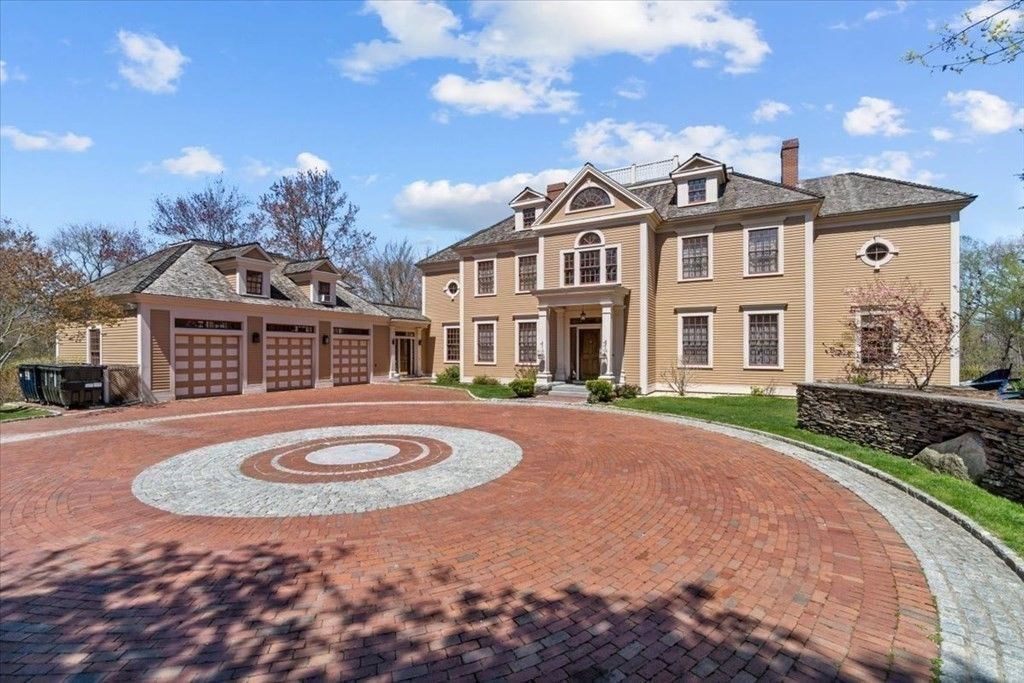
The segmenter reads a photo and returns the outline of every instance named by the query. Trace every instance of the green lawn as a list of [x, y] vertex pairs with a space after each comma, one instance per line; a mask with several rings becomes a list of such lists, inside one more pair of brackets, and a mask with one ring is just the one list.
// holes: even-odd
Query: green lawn
[[5, 421], [31, 418], [49, 415], [49, 412], [43, 409], [29, 406], [19, 406], [10, 408], [0, 408], [0, 422]]
[[504, 399], [511, 398], [515, 398], [514, 392], [505, 385], [500, 384], [494, 385], [464, 383], [456, 385], [443, 385], [439, 384], [438, 386], [446, 386], [462, 388], [467, 390], [475, 396], [479, 398], [489, 399], [494, 398]]
[[616, 401], [614, 405], [625, 408], [693, 417], [765, 431], [830, 450], [883, 471], [929, 494], [971, 518], [999, 538], [1018, 554], [1024, 556], [1024, 506], [986, 491], [972, 483], [929, 471], [905, 458], [836, 438], [796, 428], [796, 400], [774, 397], [731, 396], [710, 398], [649, 397]]

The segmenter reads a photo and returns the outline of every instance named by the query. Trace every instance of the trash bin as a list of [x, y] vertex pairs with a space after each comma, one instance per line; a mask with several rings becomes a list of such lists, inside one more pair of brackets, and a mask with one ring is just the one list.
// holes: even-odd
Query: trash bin
[[68, 408], [101, 405], [103, 401], [104, 366], [84, 365], [48, 365], [39, 367], [39, 380], [42, 386], [42, 396], [46, 402]]
[[42, 402], [42, 397], [39, 391], [38, 366], [33, 364], [31, 365], [18, 365], [18, 374], [20, 387], [25, 400], [32, 402]]

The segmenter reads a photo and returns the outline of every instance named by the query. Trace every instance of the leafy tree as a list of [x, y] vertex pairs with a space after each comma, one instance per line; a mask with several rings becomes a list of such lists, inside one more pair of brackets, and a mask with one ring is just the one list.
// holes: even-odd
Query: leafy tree
[[962, 240], [961, 253], [961, 308], [969, 322], [961, 335], [962, 372], [965, 379], [973, 378], [996, 367], [1014, 366], [1019, 369], [1024, 368], [1024, 232], [1017, 238], [997, 240], [990, 245], [965, 236]]
[[417, 267], [412, 245], [404, 238], [400, 241], [387, 242], [382, 249], [376, 249], [367, 259], [363, 281], [363, 293], [372, 301], [404, 306], [419, 306], [421, 301], [421, 276]]
[[89, 282], [144, 257], [148, 249], [147, 241], [137, 228], [123, 230], [113, 226], [99, 223], [75, 223], [60, 229], [50, 241], [50, 248], [61, 263], [75, 269]]
[[172, 198], [161, 196], [154, 200], [154, 217], [149, 228], [156, 234], [176, 240], [200, 239], [229, 244], [240, 244], [260, 240], [259, 224], [244, 214], [252, 202], [241, 193], [236, 186], [227, 186], [221, 176], [207, 185], [203, 190]]
[[347, 193], [342, 191], [340, 182], [327, 170], [307, 170], [294, 175], [281, 177], [258, 201], [261, 222], [269, 229], [271, 247], [298, 259], [328, 256], [342, 273], [342, 279], [355, 283], [360, 280], [367, 257], [376, 239], [370, 232], [358, 230], [356, 223], [359, 207], [349, 202]]
[[961, 73], [971, 65], [1012, 63], [1024, 48], [1024, 21], [1020, 13], [1024, 0], [1015, 0], [1004, 4], [995, 3], [985, 5], [983, 9], [975, 8], [962, 13], [963, 21], [955, 25], [946, 24], [941, 28], [938, 39], [927, 47], [924, 52], [908, 51], [903, 58], [907, 63], [918, 63], [932, 70], [949, 71]]

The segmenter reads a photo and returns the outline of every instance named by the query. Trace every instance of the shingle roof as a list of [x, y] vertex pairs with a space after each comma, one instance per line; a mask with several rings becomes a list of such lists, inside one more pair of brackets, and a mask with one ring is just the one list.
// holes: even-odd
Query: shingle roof
[[233, 258], [240, 256], [256, 247], [262, 248], [258, 243], [254, 242], [222, 248], [213, 251], [208, 258], [209, 262], [214, 262]]
[[818, 215], [822, 217], [877, 209], [894, 208], [962, 200], [973, 200], [975, 195], [942, 188], [854, 172], [804, 180], [800, 183], [803, 188], [824, 195], [824, 201]]
[[377, 302], [373, 302], [372, 305], [380, 309], [390, 317], [395, 319], [425, 321], [429, 321], [429, 318], [420, 313], [419, 309], [415, 307], [401, 306]]
[[527, 230], [516, 231], [514, 216], [507, 216], [491, 226], [478, 231], [446, 248], [432, 254], [421, 260], [418, 265], [423, 264], [441, 263], [459, 260], [459, 256], [455, 249], [492, 244], [511, 243], [535, 239], [537, 235], [531, 231]]
[[292, 261], [286, 264], [282, 269], [284, 274], [291, 274], [307, 272], [312, 270], [325, 261], [329, 261], [328, 257], [316, 257], [318, 258], [308, 259], [300, 261]]
[[679, 207], [675, 202], [675, 185], [671, 183], [664, 183], [642, 187], [629, 188], [631, 192], [642, 198], [655, 208], [662, 217], [667, 219], [706, 215], [736, 210], [775, 206], [793, 203], [820, 200], [822, 196], [805, 190], [788, 187], [776, 182], [739, 173], [733, 171], [725, 184], [718, 202]]

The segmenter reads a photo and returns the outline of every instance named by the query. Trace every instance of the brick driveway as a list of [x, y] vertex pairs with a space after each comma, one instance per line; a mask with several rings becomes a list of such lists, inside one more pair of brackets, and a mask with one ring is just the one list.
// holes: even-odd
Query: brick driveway
[[[186, 402], [162, 409], [130, 408], [100, 419], [60, 418], [4, 431], [4, 435], [89, 425], [93, 431], [5, 444], [0, 455], [1, 673], [8, 677], [96, 672], [120, 679], [205, 677], [444, 679], [451, 677], [522, 679], [712, 678], [721, 680], [929, 678], [938, 618], [918, 561], [885, 519], [849, 491], [795, 460], [722, 435], [630, 416], [460, 401], [462, 394], [423, 387], [367, 387], [309, 391]], [[224, 518], [179, 516], [147, 506], [132, 496], [132, 481], [143, 469], [189, 449], [236, 439], [312, 427], [393, 423], [397, 421], [460, 427], [490, 432], [518, 443], [524, 453], [518, 466], [496, 480], [448, 497], [360, 514], [294, 518]], [[207, 412], [313, 403], [355, 400], [367, 403], [203, 416]], [[173, 415], [184, 417], [114, 429], [105, 424]]]

